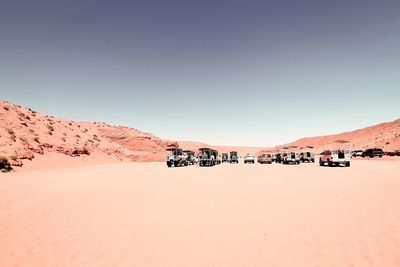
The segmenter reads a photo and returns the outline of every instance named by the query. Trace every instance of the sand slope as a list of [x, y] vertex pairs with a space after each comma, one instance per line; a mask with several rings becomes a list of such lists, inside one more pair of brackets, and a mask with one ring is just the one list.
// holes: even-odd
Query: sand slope
[[269, 165], [222, 165], [211, 168], [192, 167], [167, 169], [164, 164], [157, 163], [104, 165], [59, 171], [44, 171], [6, 174], [0, 177], [0, 266], [204, 266], [400, 266], [400, 165], [398, 161], [355, 161], [351, 168], [329, 168], [319, 167], [315, 164], [303, 164], [299, 166]]
[[391, 151], [400, 150], [400, 119], [388, 122], [387, 122], [361, 129], [337, 134], [322, 136], [303, 138], [288, 144], [284, 146], [294, 146], [301, 147], [312, 146], [317, 150], [327, 149], [340, 146], [342, 141], [346, 141], [348, 142], [342, 145], [355, 150], [358, 149], [374, 148], [375, 147], [384, 149], [384, 151]]

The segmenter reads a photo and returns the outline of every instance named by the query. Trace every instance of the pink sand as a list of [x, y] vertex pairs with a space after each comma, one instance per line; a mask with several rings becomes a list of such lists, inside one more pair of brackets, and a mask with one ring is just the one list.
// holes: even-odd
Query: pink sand
[[400, 165], [398, 161], [354, 161], [351, 168], [335, 168], [319, 167], [315, 164], [303, 164], [299, 166], [269, 165], [222, 165], [211, 168], [192, 167], [169, 169], [162, 163], [132, 163], [82, 167], [60, 170], [23, 172], [0, 175], [0, 266], [228, 266], [400, 266]]

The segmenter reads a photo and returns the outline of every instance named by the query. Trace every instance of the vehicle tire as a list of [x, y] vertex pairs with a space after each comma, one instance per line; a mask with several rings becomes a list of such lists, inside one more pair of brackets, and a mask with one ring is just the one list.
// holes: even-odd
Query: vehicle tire
[[350, 167], [350, 162], [347, 162], [346, 165], [346, 167]]
[[177, 161], [175, 161], [174, 164], [175, 167], [178, 167], [179, 166], [179, 162]]
[[168, 161], [167, 164], [167, 165], [169, 168], [172, 167], [172, 163]]
[[320, 159], [319, 160], [319, 164], [320, 166], [324, 166], [324, 162]]

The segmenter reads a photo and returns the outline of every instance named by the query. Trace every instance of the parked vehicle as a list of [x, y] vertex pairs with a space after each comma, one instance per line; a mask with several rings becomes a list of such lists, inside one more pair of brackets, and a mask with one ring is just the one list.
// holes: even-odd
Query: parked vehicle
[[355, 157], [362, 157], [363, 153], [363, 150], [357, 150], [353, 151], [353, 152], [352, 156]]
[[362, 154], [362, 156], [363, 158], [368, 157], [372, 158], [375, 157], [379, 157], [381, 158], [384, 154], [383, 150], [379, 148], [372, 148], [370, 149], [366, 149]]
[[277, 163], [281, 163], [282, 161], [282, 153], [278, 153], [276, 154], [275, 155], [275, 162]]
[[254, 165], [255, 161], [254, 155], [250, 154], [246, 154], [244, 157], [244, 162], [245, 164], [249, 163], [253, 163]]
[[222, 162], [224, 163], [225, 162], [229, 162], [229, 158], [228, 153], [222, 153]]
[[315, 162], [315, 157], [313, 152], [301, 152], [300, 155], [300, 161], [303, 162]]
[[270, 154], [263, 154], [259, 156], [258, 159], [258, 163], [263, 164], [271, 164], [272, 162], [272, 155]]
[[200, 148], [199, 162], [199, 166], [214, 166], [216, 163], [215, 155], [214, 150], [213, 150], [209, 148]]
[[188, 166], [187, 155], [184, 155], [182, 149], [174, 147], [170, 147], [165, 150], [168, 152], [168, 153], [166, 157], [166, 162], [168, 167], [169, 167], [176, 166], [174, 167], [183, 166]]
[[320, 156], [319, 161], [319, 165], [324, 167], [327, 163], [328, 166], [338, 166], [342, 164], [343, 165], [350, 168], [351, 154], [349, 150], [342, 150], [338, 149], [340, 150], [325, 150]]
[[217, 150], [212, 150], [212, 154], [214, 158], [215, 164], [219, 164], [221, 163], [221, 159], [220, 155], [219, 155]]
[[236, 151], [231, 151], [230, 154], [230, 163], [239, 163], [238, 155]]
[[295, 152], [290, 152], [288, 153], [284, 153], [282, 158], [283, 164], [291, 164], [289, 163], [296, 164], [300, 164], [300, 157], [299, 153]]
[[196, 159], [195, 152], [190, 150], [185, 150], [184, 149], [183, 154], [187, 156], [187, 158], [188, 164], [195, 165], [196, 163]]

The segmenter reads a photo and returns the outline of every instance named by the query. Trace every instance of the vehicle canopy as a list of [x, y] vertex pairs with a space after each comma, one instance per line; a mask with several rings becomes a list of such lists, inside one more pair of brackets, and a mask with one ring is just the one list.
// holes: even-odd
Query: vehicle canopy
[[236, 155], [237, 157], [237, 151], [231, 151], [230, 153], [231, 157], [232, 155]]
[[199, 149], [202, 155], [203, 154], [211, 154], [212, 153], [212, 149], [210, 148], [199, 148]]
[[182, 149], [174, 147], [170, 147], [165, 150], [171, 153], [171, 154], [180, 155], [182, 154]]
[[266, 158], [271, 157], [273, 156], [270, 154], [263, 154], [259, 157], [268, 157]]
[[193, 151], [189, 150], [185, 150], [181, 152], [188, 154], [186, 155], [193, 155], [196, 153]]

